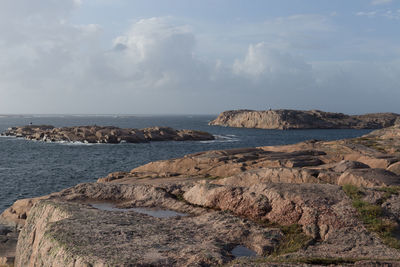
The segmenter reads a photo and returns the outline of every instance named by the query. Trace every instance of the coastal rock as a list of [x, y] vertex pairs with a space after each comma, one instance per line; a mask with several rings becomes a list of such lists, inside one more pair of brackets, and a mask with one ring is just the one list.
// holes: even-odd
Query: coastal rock
[[353, 161], [343, 160], [344, 161], [340, 161], [333, 169], [334, 171], [342, 173], [350, 169], [359, 169], [370, 168], [369, 166], [363, 163], [357, 161]]
[[[143, 186], [108, 184], [82, 184], [52, 196], [51, 199], [38, 201], [32, 208], [27, 222], [21, 231], [16, 252], [16, 266], [38, 265], [51, 266], [104, 266], [151, 265], [166, 265], [187, 266], [216, 265], [226, 263], [235, 257], [230, 253], [235, 246], [242, 245], [254, 250], [258, 255], [269, 254], [279, 243], [283, 234], [278, 228], [265, 228], [253, 222], [222, 212], [192, 206], [177, 200], [163, 189], [150, 186]], [[128, 208], [141, 207], [172, 209], [187, 213], [187, 216], [178, 216], [167, 218], [158, 218], [136, 212]], [[115, 205], [127, 209], [104, 210], [96, 208], [93, 203], [103, 203], [100, 201], [112, 201]]]
[[361, 129], [375, 129], [387, 127], [395, 125], [400, 119], [400, 115], [393, 113], [380, 113], [360, 115], [355, 115], [351, 116], [340, 113], [325, 112], [317, 110], [304, 111], [298, 110], [289, 110], [283, 109], [281, 110], [268, 110], [264, 111], [244, 110], [238, 110], [224, 111], [214, 120], [209, 123], [211, 125], [216, 125], [234, 127], [256, 128], [269, 129], [280, 129], [284, 130], [289, 129], [344, 129], [348, 128]]
[[400, 185], [400, 176], [397, 175], [389, 171], [382, 169], [354, 169], [346, 171], [339, 177], [338, 182], [339, 185], [351, 184], [356, 186], [367, 187], [397, 186]]
[[392, 172], [398, 175], [400, 175], [400, 162], [397, 162], [393, 164], [388, 167], [387, 170]]
[[[259, 255], [270, 255], [285, 239], [285, 233], [277, 226], [299, 224], [305, 233], [315, 240], [306, 247], [306, 253], [318, 257], [328, 257], [333, 255], [358, 259], [369, 258], [383, 260], [400, 258], [399, 251], [388, 248], [374, 235], [368, 232], [359, 221], [355, 210], [351, 205], [351, 201], [338, 186], [322, 184], [302, 184], [262, 183], [247, 187], [237, 187], [188, 182], [182, 200], [163, 187], [148, 185], [101, 183], [82, 184], [48, 196], [48, 198], [37, 201], [30, 210], [27, 220], [19, 235], [16, 251], [15, 266], [39, 265], [48, 266], [97, 266], [156, 265], [197, 266], [226, 264], [234, 259], [232, 249], [239, 244], [253, 250]], [[172, 210], [185, 214], [167, 218], [157, 218], [134, 211], [137, 207], [142, 208]], [[256, 222], [276, 222], [274, 228]], [[114, 208], [101, 209], [101, 204], [111, 204]]]
[[340, 228], [353, 226], [357, 224], [356, 215], [355, 211], [351, 206], [349, 200], [338, 186], [310, 184], [291, 184], [269, 183], [270, 184], [259, 183], [248, 188], [227, 186], [205, 185], [196, 185], [184, 194], [184, 198], [189, 203], [210, 208], [215, 208], [223, 210], [229, 210], [238, 215], [243, 216], [257, 220], [265, 220], [283, 225], [299, 224], [303, 226], [305, 232], [315, 238], [320, 238], [325, 239], [331, 231], [335, 231]]
[[280, 167], [275, 168], [265, 168], [248, 170], [230, 177], [225, 178], [216, 180], [214, 184], [226, 185], [243, 186], [249, 186], [261, 183], [295, 183], [299, 184], [304, 183], [321, 183], [321, 180], [318, 179], [318, 172], [313, 170], [305, 169], [294, 168]]
[[191, 130], [176, 130], [169, 127], [154, 127], [142, 129], [123, 129], [111, 126], [82, 126], [55, 128], [54, 126], [44, 125], [29, 125], [27, 126], [10, 128], [1, 134], [4, 136], [9, 136], [22, 137], [29, 140], [33, 140], [51, 142], [71, 142], [94, 143], [119, 143], [123, 142], [132, 143], [140, 143], [152, 141], [191, 141], [214, 140], [214, 136], [206, 132]]
[[17, 244], [18, 234], [15, 228], [6, 226], [0, 224], [0, 266], [13, 266], [15, 255], [16, 246]]
[[[203, 266], [244, 263], [238, 266], [265, 264], [260, 266], [283, 266], [263, 263], [272, 257], [283, 264], [302, 264], [301, 259], [333, 260], [342, 265], [341, 259], [351, 259], [347, 266], [387, 266], [394, 266], [400, 262], [400, 251], [390, 246], [383, 238], [364, 223], [354, 204], [372, 205], [369, 210], [382, 216], [381, 220], [394, 229], [400, 225], [400, 205], [399, 176], [395, 173], [400, 157], [398, 146], [400, 126], [376, 131], [359, 138], [335, 141], [319, 141], [313, 140], [292, 145], [210, 151], [191, 154], [181, 158], [152, 162], [136, 168], [129, 172], [117, 172], [99, 179], [97, 183], [86, 183], [38, 198], [20, 200], [1, 214], [0, 221], [21, 229], [15, 254], [17, 266], [91, 266], [162, 265], [187, 266]], [[254, 251], [258, 258], [234, 259], [233, 250], [238, 244]], [[179, 214], [169, 218], [156, 218], [142, 213], [136, 208], [174, 212]], [[161, 133], [148, 131], [148, 136], [156, 137], [174, 135], [170, 130]], [[360, 197], [356, 203], [348, 192], [349, 187]], [[125, 134], [117, 131], [113, 135]], [[13, 251], [11, 243], [8, 250]], [[393, 237], [397, 243], [399, 237]]]
[[142, 176], [157, 177], [165, 177], [187, 175], [194, 177], [225, 177], [237, 174], [249, 169], [271, 167], [285, 167], [289, 168], [298, 167], [317, 166], [323, 163], [319, 157], [326, 153], [316, 150], [303, 150], [291, 152], [277, 152], [267, 151], [261, 148], [246, 148], [244, 149], [235, 149], [216, 151], [208, 151], [188, 155], [182, 158], [176, 159], [153, 162], [134, 169], [130, 172], [129, 176], [144, 177]]

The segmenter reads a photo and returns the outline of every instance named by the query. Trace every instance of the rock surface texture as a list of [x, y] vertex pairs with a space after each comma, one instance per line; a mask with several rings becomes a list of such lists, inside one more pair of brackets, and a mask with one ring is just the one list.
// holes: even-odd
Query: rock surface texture
[[392, 126], [400, 123], [400, 115], [392, 113], [380, 113], [350, 116], [340, 113], [333, 113], [316, 110], [307, 111], [293, 110], [284, 110], [253, 111], [255, 110], [234, 110], [222, 112], [217, 118], [209, 123], [211, 125], [216, 125], [234, 127], [256, 128], [269, 129], [345, 129], [349, 128], [356, 129], [378, 129]]
[[[99, 179], [97, 183], [86, 183], [38, 198], [20, 200], [1, 214], [0, 222], [8, 225], [6, 229], [19, 229], [18, 245], [4, 243], [9, 255], [15, 253], [15, 266], [217, 266], [221, 265], [234, 266], [400, 266], [400, 177], [397, 172], [400, 159], [400, 126], [394, 126], [373, 132], [360, 138], [336, 141], [310, 141], [291, 145], [201, 152], [180, 158], [153, 162], [136, 168], [129, 172], [118, 172]], [[237, 248], [251, 252], [252, 257], [237, 258]], [[169, 216], [156, 216], [161, 211]]]
[[25, 138], [29, 140], [45, 141], [50, 142], [58, 142], [62, 141], [71, 142], [98, 143], [118, 143], [122, 142], [133, 143], [142, 143], [152, 141], [191, 141], [214, 140], [214, 136], [205, 132], [193, 130], [176, 130], [169, 127], [155, 127], [140, 129], [123, 129], [111, 126], [82, 126], [55, 128], [54, 126], [48, 125], [27, 125], [29, 126], [15, 127], [10, 128], [1, 135], [6, 136], [12, 136]]

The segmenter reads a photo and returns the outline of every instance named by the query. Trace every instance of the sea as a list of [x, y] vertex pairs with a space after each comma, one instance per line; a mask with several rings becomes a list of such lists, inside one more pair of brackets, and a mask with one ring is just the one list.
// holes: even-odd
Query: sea
[[42, 124], [53, 125], [57, 127], [88, 125], [115, 126], [123, 128], [142, 128], [154, 126], [167, 126], [177, 129], [192, 129], [206, 131], [214, 135], [217, 140], [209, 141], [187, 141], [183, 142], [171, 141], [154, 142], [138, 144], [123, 143], [119, 144], [49, 143], [38, 141], [30, 141], [13, 137], [0, 137], [0, 213], [19, 199], [41, 196], [73, 186], [79, 183], [94, 182], [100, 177], [104, 177], [109, 173], [119, 171], [129, 171], [134, 168], [152, 161], [181, 157], [188, 154], [202, 151], [261, 146], [291, 144], [311, 139], [324, 140], [333, 140], [358, 137], [371, 131], [367, 130], [344, 129], [338, 130], [272, 130], [235, 128], [215, 126], [209, 126], [208, 123], [218, 115], [80, 115], [14, 115], [12, 116], [0, 116], [0, 133], [13, 126], [21, 126], [31, 124]]

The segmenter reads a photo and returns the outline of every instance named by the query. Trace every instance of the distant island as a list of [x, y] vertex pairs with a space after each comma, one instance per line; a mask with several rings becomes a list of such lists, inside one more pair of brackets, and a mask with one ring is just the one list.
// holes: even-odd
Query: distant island
[[40, 141], [51, 142], [71, 142], [94, 143], [112, 143], [114, 144], [123, 142], [130, 143], [142, 143], [152, 141], [192, 141], [215, 140], [214, 136], [206, 132], [193, 130], [178, 130], [168, 127], [153, 127], [141, 129], [126, 128], [124, 129], [112, 126], [78, 126], [57, 128], [51, 125], [26, 125], [28, 126], [14, 127], [10, 128], [0, 135], [5, 136], [11, 136]]
[[250, 110], [236, 110], [224, 111], [214, 120], [208, 124], [213, 125], [235, 127], [290, 130], [288, 129], [378, 129], [392, 126], [400, 123], [400, 115], [395, 113], [375, 113], [360, 115], [348, 115], [341, 113], [326, 112], [318, 110], [305, 111], [299, 110], [279, 109], [281, 110], [264, 110], [260, 111]]

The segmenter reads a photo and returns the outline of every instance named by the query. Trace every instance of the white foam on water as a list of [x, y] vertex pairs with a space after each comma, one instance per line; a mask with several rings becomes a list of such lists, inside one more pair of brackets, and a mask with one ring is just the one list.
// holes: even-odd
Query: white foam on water
[[48, 142], [51, 143], [55, 143], [65, 145], [69, 145], [73, 146], [80, 145], [89, 145], [87, 146], [95, 145], [99, 145], [102, 143], [91, 143], [76, 141], [56, 141], [54, 142]]
[[241, 140], [238, 138], [234, 138], [237, 136], [233, 135], [214, 135], [215, 139], [216, 140], [200, 141], [200, 143], [220, 143], [233, 142], [237, 142]]

